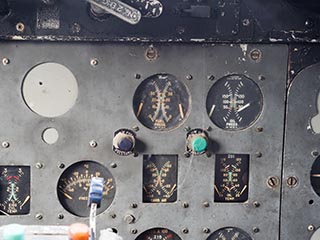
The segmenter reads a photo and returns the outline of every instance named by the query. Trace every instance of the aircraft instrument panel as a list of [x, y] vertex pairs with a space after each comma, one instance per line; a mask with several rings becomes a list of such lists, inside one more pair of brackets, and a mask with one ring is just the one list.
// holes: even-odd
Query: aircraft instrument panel
[[[288, 45], [222, 44], [172, 44], [68, 43], [1, 42], [0, 46], [2, 50], [0, 101], [1, 162], [0, 169], [0, 225], [10, 221], [27, 225], [67, 225], [71, 222], [87, 222], [89, 217], [88, 194], [91, 177], [104, 177], [103, 200], [97, 214], [98, 229], [113, 227], [126, 239], [166, 239], [177, 240], [200, 239], [206, 240], [235, 239], [247, 240], [260, 239], [277, 239], [279, 232], [283, 143], [288, 59]], [[318, 179], [320, 168], [319, 162], [310, 163], [312, 185], [316, 192], [320, 189]], [[313, 97], [309, 91], [305, 99]], [[303, 117], [295, 112], [295, 117]]]

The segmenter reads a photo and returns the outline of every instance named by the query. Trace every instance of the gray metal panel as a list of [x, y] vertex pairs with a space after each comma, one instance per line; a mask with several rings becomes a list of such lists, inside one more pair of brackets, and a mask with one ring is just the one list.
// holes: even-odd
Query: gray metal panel
[[[0, 43], [1, 57], [10, 58], [10, 65], [0, 66], [1, 75], [0, 90], [0, 141], [8, 140], [11, 144], [9, 148], [0, 150], [0, 164], [22, 164], [31, 165], [32, 191], [31, 212], [29, 216], [0, 216], [0, 225], [12, 222], [24, 224], [56, 224], [67, 225], [74, 222], [88, 222], [88, 219], [75, 217], [63, 209], [57, 198], [56, 189], [57, 181], [63, 170], [57, 168], [60, 161], [68, 166], [77, 161], [85, 159], [93, 159], [107, 166], [115, 177], [117, 189], [115, 198], [109, 209], [98, 217], [98, 228], [116, 227], [124, 239], [133, 239], [137, 236], [130, 233], [131, 228], [138, 228], [138, 234], [152, 227], [167, 227], [180, 235], [183, 240], [206, 239], [209, 235], [202, 232], [202, 227], [210, 228], [211, 232], [225, 226], [236, 226], [246, 231], [255, 239], [263, 240], [278, 239], [279, 219], [280, 187], [271, 190], [265, 183], [269, 176], [281, 177], [281, 166], [284, 114], [284, 107], [287, 61], [287, 47], [283, 45], [167, 45], [155, 44], [159, 54], [158, 60], [152, 62], [146, 61], [144, 55], [147, 45], [64, 43]], [[152, 131], [142, 126], [136, 119], [132, 109], [132, 100], [135, 89], [144, 78], [160, 72], [165, 72], [175, 75], [189, 87], [192, 97], [192, 109], [189, 117], [183, 126], [170, 132], [162, 133]], [[264, 99], [264, 107], [261, 115], [255, 124], [248, 129], [237, 132], [224, 131], [214, 126], [207, 115], [205, 106], [207, 93], [213, 82], [207, 79], [207, 75], [214, 75], [215, 80], [232, 73], [246, 74], [260, 86]], [[67, 66], [77, 79], [79, 87], [79, 95], [75, 106], [63, 116], [52, 119], [40, 117], [31, 111], [25, 104], [21, 96], [21, 85], [25, 74], [34, 66], [43, 62], [56, 62]], [[186, 126], [193, 128], [203, 128], [212, 127], [209, 136], [215, 144], [210, 151], [214, 153], [244, 153], [250, 154], [249, 202], [228, 204], [213, 203], [214, 167], [214, 154], [210, 157], [204, 156], [184, 158]], [[169, 204], [152, 204], [142, 203], [142, 154], [179, 154], [178, 202]], [[145, 145], [138, 157], [120, 157], [112, 152], [112, 142], [113, 132], [120, 128], [130, 128], [135, 125], [140, 127], [136, 137]], [[56, 144], [50, 145], [43, 142], [41, 138], [42, 131], [49, 127], [57, 128], [60, 137]], [[258, 62], [252, 61], [249, 56], [250, 51], [255, 48], [261, 49], [262, 57]], [[136, 217], [136, 224], [127, 224], [123, 219], [128, 212]], [[89, 143], [94, 138], [98, 143], [97, 148], [90, 148]], [[98, 66], [90, 66], [91, 58], [98, 58]], [[44, 168], [38, 170], [35, 166], [37, 162], [44, 163]], [[42, 221], [35, 218], [36, 213], [44, 213]], [[181, 208], [181, 202], [189, 202], [189, 208]], [[129, 207], [133, 201], [139, 204], [135, 210]], [[258, 209], [252, 205], [256, 200], [262, 205]], [[185, 226], [189, 229], [188, 235], [180, 232]], [[203, 207], [203, 201], [209, 201], [210, 207]], [[142, 74], [140, 80], [134, 78], [135, 73]], [[113, 161], [117, 164], [117, 168], [108, 167]], [[253, 234], [253, 227], [258, 227], [260, 232]], [[262, 157], [254, 157], [257, 151], [262, 152]], [[58, 213], [64, 213], [64, 219], [58, 219]], [[185, 80], [188, 74], [193, 76], [192, 80]], [[256, 127], [263, 127], [263, 132], [256, 131]], [[112, 219], [110, 213], [116, 213], [117, 217]], [[259, 75], [263, 75], [265, 80], [259, 80]]]
[[[319, 144], [319, 134], [314, 134], [310, 126], [310, 120], [318, 114], [317, 105], [317, 101], [319, 92], [320, 74], [320, 64], [315, 64], [301, 71], [294, 80], [289, 90], [287, 116], [285, 149], [283, 183], [283, 189], [281, 223], [281, 235], [283, 239], [309, 239], [313, 232], [308, 230], [308, 226], [312, 225], [317, 228], [320, 226], [319, 216], [320, 204], [320, 198], [312, 189], [310, 180], [310, 176], [312, 165], [316, 157], [310, 153], [315, 150], [320, 151]], [[298, 178], [298, 185], [294, 189], [287, 186], [286, 182], [289, 176], [294, 176]], [[314, 204], [309, 204], [310, 199], [314, 201]]]

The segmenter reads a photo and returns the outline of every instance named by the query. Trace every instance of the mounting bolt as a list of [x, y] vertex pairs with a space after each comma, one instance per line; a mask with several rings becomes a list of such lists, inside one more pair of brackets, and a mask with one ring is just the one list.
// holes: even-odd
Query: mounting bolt
[[267, 179], [267, 183], [268, 187], [272, 188], [276, 188], [279, 184], [279, 180], [278, 177], [274, 176], [272, 176]]
[[132, 127], [133, 130], [137, 132], [139, 131], [139, 127], [136, 125]]
[[90, 147], [95, 148], [96, 148], [98, 144], [95, 140], [91, 140], [89, 143]]
[[114, 219], [116, 218], [116, 214], [114, 213], [110, 213], [110, 217]]
[[210, 132], [211, 130], [212, 132], [212, 127], [210, 126], [209, 125], [206, 129], [206, 131]]
[[251, 60], [255, 61], [256, 62], [260, 61], [262, 56], [262, 52], [258, 49], [254, 49], [250, 52], [250, 56]]
[[253, 230], [254, 233], [256, 233], [260, 232], [260, 229], [258, 227], [254, 227]]
[[260, 81], [263, 81], [267, 78], [263, 75], [259, 75], [258, 78]]
[[138, 232], [138, 230], [134, 228], [129, 231], [133, 234], [137, 234]]
[[180, 231], [184, 234], [188, 234], [189, 233], [189, 229], [188, 228], [184, 228]]
[[244, 19], [242, 22], [243, 26], [249, 26], [250, 24], [250, 20], [248, 19]]
[[183, 208], [188, 208], [189, 207], [189, 203], [185, 202], [183, 202], [182, 205]]
[[112, 168], [116, 168], [117, 166], [117, 164], [113, 162], [113, 163], [110, 164], [111, 169]]
[[320, 153], [316, 150], [313, 150], [311, 153], [311, 154], [313, 157], [317, 157], [319, 154]]
[[25, 29], [25, 25], [21, 22], [20, 22], [16, 24], [16, 30], [19, 32], [23, 32]]
[[288, 187], [293, 188], [297, 186], [298, 182], [298, 180], [296, 176], [289, 176], [287, 179], [287, 183]]
[[308, 231], [312, 232], [312, 231], [316, 230], [315, 229], [314, 225], [309, 225], [308, 227]]
[[37, 213], [35, 217], [37, 218], [35, 219], [42, 220], [43, 218], [43, 214], [41, 213]]
[[203, 233], [207, 233], [206, 234], [210, 233], [210, 229], [208, 228], [204, 228], [202, 229]]
[[135, 217], [133, 215], [129, 214], [124, 217], [124, 221], [129, 224], [133, 224], [135, 221]]
[[210, 205], [208, 201], [204, 201], [206, 202], [203, 202], [203, 207], [208, 208]]
[[64, 215], [61, 213], [58, 214], [58, 219], [62, 220], [63, 218], [64, 220]]
[[135, 75], [136, 80], [137, 79], [141, 79], [141, 75], [137, 73]]
[[261, 158], [262, 157], [262, 153], [260, 152], [256, 152], [255, 155], [257, 158]]
[[90, 65], [93, 66], [97, 66], [98, 64], [98, 59], [97, 58], [93, 58], [92, 60], [91, 58]]
[[192, 80], [193, 78], [194, 77], [190, 74], [189, 73], [186, 77], [187, 80]]
[[133, 208], [137, 208], [138, 206], [138, 204], [134, 202], [130, 204], [130, 207]]
[[209, 81], [214, 81], [215, 78], [214, 75], [210, 75], [207, 77]]
[[3, 142], [2, 143], [2, 147], [5, 148], [9, 148], [10, 144], [9, 142], [5, 141]]
[[253, 206], [256, 208], [258, 208], [262, 205], [258, 202], [256, 200], [254, 203], [253, 201]]
[[2, 64], [5, 66], [9, 64], [10, 62], [11, 61], [7, 58], [3, 58], [2, 60]]
[[152, 46], [151, 46], [146, 50], [145, 54], [145, 58], [149, 61], [154, 61], [158, 59], [159, 55], [157, 49]]
[[60, 163], [59, 162], [58, 167], [61, 169], [65, 168], [65, 164], [64, 163]]
[[185, 126], [184, 129], [187, 133], [188, 132], [192, 129], [188, 126]]
[[80, 24], [76, 23], [73, 23], [71, 27], [71, 28], [72, 33], [76, 34], [74, 33], [79, 33], [81, 31], [81, 27]]
[[264, 128], [263, 130], [263, 127], [257, 127], [256, 130], [256, 132], [263, 132]]
[[44, 164], [43, 166], [43, 163], [37, 162], [36, 164], [36, 168], [39, 169], [43, 168]]

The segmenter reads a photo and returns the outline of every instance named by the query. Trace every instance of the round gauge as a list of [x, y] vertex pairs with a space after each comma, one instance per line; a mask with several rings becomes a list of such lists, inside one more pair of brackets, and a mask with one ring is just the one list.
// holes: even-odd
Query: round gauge
[[311, 177], [310, 175], [311, 180], [311, 184], [314, 190], [319, 197], [320, 195], [320, 157], [318, 157], [313, 164], [311, 172]]
[[133, 100], [133, 106], [134, 112], [139, 121], [147, 128], [158, 131], [167, 131], [178, 127], [185, 121], [190, 111], [191, 96], [190, 96], [188, 88], [174, 76], [169, 74], [156, 74], [144, 80], [138, 87], [135, 92]]
[[136, 240], [181, 240], [181, 239], [177, 234], [170, 230], [165, 228], [154, 228], [144, 232], [137, 237]]
[[114, 179], [112, 175], [109, 170], [99, 163], [92, 161], [82, 161], [73, 164], [65, 170], [58, 181], [57, 192], [59, 200], [63, 207], [69, 212], [77, 216], [82, 217], [88, 217], [90, 210], [87, 206], [88, 194], [90, 186], [91, 178], [96, 177], [104, 178], [105, 182], [104, 186], [103, 197], [100, 208], [96, 210], [98, 214], [99, 214], [106, 210], [111, 204], [114, 198], [116, 188]]
[[249, 235], [249, 234], [238, 228], [234, 227], [227, 227], [218, 230], [211, 234], [207, 239], [208, 240], [252, 240], [252, 239]]
[[0, 215], [22, 215], [29, 214], [30, 210], [30, 167], [26, 166], [0, 166], [0, 189], [3, 189], [0, 194]]
[[214, 124], [220, 128], [226, 130], [239, 130], [244, 129], [252, 125], [257, 120], [261, 113], [263, 105], [263, 98], [262, 93], [258, 85], [254, 81], [243, 75], [231, 75], [222, 78], [215, 83], [210, 89], [207, 97], [206, 106], [207, 112], [209, 117]]

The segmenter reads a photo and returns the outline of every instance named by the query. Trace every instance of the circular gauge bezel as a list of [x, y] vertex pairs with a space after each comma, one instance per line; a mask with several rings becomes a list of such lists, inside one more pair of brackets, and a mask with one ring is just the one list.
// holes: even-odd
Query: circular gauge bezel
[[[243, 240], [252, 240], [252, 237], [246, 232], [240, 228], [236, 227], [225, 227], [221, 228], [215, 231], [211, 234], [209, 236], [206, 240], [215, 240], [220, 238], [214, 238], [216, 239], [212, 238], [216, 236], [213, 236], [221, 232], [222, 231], [226, 231], [227, 229], [231, 229], [236, 231], [234, 232], [238, 232], [244, 236], [246, 238], [238, 238], [236, 239]], [[232, 240], [230, 239], [225, 239], [228, 240]]]
[[[315, 174], [320, 174], [320, 160], [320, 156], [318, 156], [314, 161], [311, 168], [310, 175], [310, 183], [312, 187], [312, 189], [316, 195], [320, 197], [320, 179], [320, 175], [319, 176], [319, 177], [314, 177], [311, 175]], [[314, 179], [319, 179], [318, 182], [318, 187], [313, 180]], [[318, 191], [316, 191], [316, 188], [318, 188]]]
[[173, 236], [174, 237], [169, 239], [172, 240], [182, 240], [178, 234], [177, 234], [173, 231], [167, 228], [159, 227], [155, 227], [157, 228], [151, 228], [147, 230], [146, 230], [140, 234], [138, 236], [135, 240], [149, 240], [147, 239], [148, 235], [146, 234], [153, 234], [153, 236], [154, 236], [153, 232], [158, 230], [159, 231], [163, 231], [165, 230], [169, 232], [166, 234], [172, 234]]
[[[216, 127], [225, 131], [240, 131], [245, 130], [253, 126], [258, 120], [262, 114], [264, 106], [264, 98], [263, 93], [259, 85], [253, 80], [249, 77], [245, 75], [241, 74], [232, 74], [223, 77], [217, 80], [210, 88], [207, 95], [206, 102], [206, 111], [210, 120]], [[217, 121], [221, 121], [222, 117], [220, 116], [221, 119], [215, 120], [213, 114], [218, 114], [226, 109], [219, 105], [223, 105], [222, 97], [216, 97], [215, 91], [216, 92], [221, 92], [221, 89], [218, 91], [216, 89], [224, 85], [228, 80], [231, 81], [241, 81], [239, 80], [245, 81], [251, 84], [250, 88], [254, 88], [257, 97], [259, 97], [258, 101], [258, 105], [252, 106], [258, 109], [254, 114], [254, 118], [250, 119], [248, 123], [243, 126], [231, 128], [226, 126], [227, 122], [224, 126]], [[231, 108], [230, 113], [240, 117], [238, 112]], [[212, 110], [213, 105], [218, 106], [218, 104], [220, 109]], [[212, 96], [214, 96], [214, 100], [211, 100]], [[214, 104], [212, 103], [218, 102], [219, 103]]]
[[[103, 177], [106, 182], [104, 186], [104, 191], [106, 191], [108, 184], [112, 187], [110, 191], [106, 196], [104, 193], [100, 208], [97, 209], [97, 215], [102, 213], [106, 211], [110, 206], [115, 198], [116, 190], [116, 186], [115, 179], [111, 172], [105, 166], [100, 163], [96, 161], [90, 160], [83, 160], [78, 162], [73, 163], [64, 170], [60, 176], [58, 180], [56, 189], [57, 197], [62, 207], [68, 212], [78, 217], [89, 217], [90, 209], [87, 205], [87, 200], [77, 200], [73, 202], [67, 202], [68, 197], [72, 197], [72, 193], [64, 191], [59, 191], [59, 186], [64, 183], [68, 181], [72, 177], [77, 178], [74, 172], [78, 170], [80, 172], [79, 176], [86, 171], [84, 165], [89, 163], [89, 173], [90, 177], [96, 177], [96, 172], [98, 168], [100, 171], [99, 177]], [[84, 198], [88, 196], [90, 184], [86, 182], [88, 181], [83, 181], [82, 184], [86, 184], [87, 191], [86, 195], [81, 196]], [[93, 172], [90, 172], [90, 166], [94, 166]], [[112, 179], [111, 185], [107, 180]], [[78, 188], [78, 183], [74, 185]], [[64, 178], [67, 181], [62, 182]], [[77, 208], [83, 210], [77, 210]]]
[[[178, 79], [175, 75], [167, 73], [157, 73], [146, 78], [139, 84], [134, 93], [133, 100], [133, 112], [136, 118], [143, 126], [152, 131], [159, 132], [169, 132], [178, 128], [187, 120], [190, 114], [191, 110], [191, 104], [192, 100], [190, 91], [187, 85], [182, 81]], [[180, 108], [179, 104], [176, 109], [177, 113], [175, 118], [175, 123], [170, 125], [169, 127], [165, 127], [159, 128], [152, 126], [151, 122], [147, 123], [146, 117], [142, 120], [142, 110], [140, 110], [139, 116], [137, 116], [139, 111], [140, 106], [143, 93], [147, 90], [144, 89], [149, 86], [154, 81], [159, 81], [160, 76], [164, 77], [166, 76], [172, 82], [176, 82], [173, 84], [178, 84], [179, 90], [180, 88], [179, 98], [183, 97], [187, 101], [183, 101], [183, 104], [181, 103], [183, 110], [181, 115]], [[147, 93], [146, 94], [150, 101], [151, 96]], [[176, 98], [175, 95], [170, 97]], [[152, 102], [148, 103], [152, 105]], [[151, 108], [150, 111], [154, 111]], [[180, 116], [183, 115], [183, 118]]]

